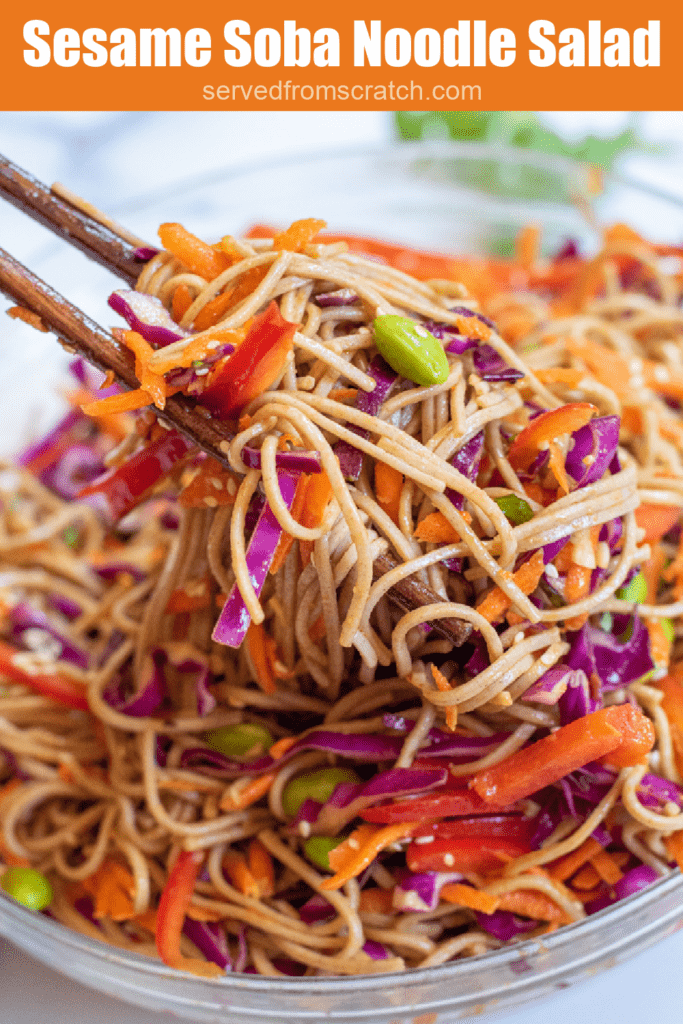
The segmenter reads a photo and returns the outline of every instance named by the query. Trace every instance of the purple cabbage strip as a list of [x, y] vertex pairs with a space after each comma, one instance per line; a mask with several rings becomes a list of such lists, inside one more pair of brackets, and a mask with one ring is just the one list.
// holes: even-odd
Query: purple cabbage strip
[[[275, 456], [276, 468], [285, 472], [294, 473], [320, 473], [322, 469], [321, 456], [319, 452], [313, 451], [292, 450], [277, 452]], [[249, 469], [261, 469], [261, 451], [257, 449], [246, 446], [241, 449], [241, 459]]]
[[[36, 459], [43, 456], [65, 439], [78, 424], [85, 424], [87, 417], [79, 410], [70, 410], [44, 437], [28, 446], [25, 450], [18, 455], [17, 461], [20, 466], [28, 466]], [[60, 454], [59, 449], [55, 454], [55, 463]]]
[[[283, 531], [267, 501], [255, 526], [246, 551], [246, 562], [251, 582], [257, 595], [261, 592], [274, 557], [276, 548]], [[212, 635], [214, 642], [237, 648], [242, 644], [251, 621], [251, 617], [238, 587], [235, 582], [222, 609]], [[282, 499], [287, 507], [291, 509], [296, 487], [297, 477], [279, 471], [277, 475]]]
[[[376, 417], [398, 378], [396, 374], [378, 354], [373, 358], [366, 371], [376, 382], [376, 388], [371, 392], [359, 391], [356, 400], [356, 408], [360, 411]], [[333, 447], [339, 461], [342, 472], [347, 480], [356, 481], [360, 475], [363, 459], [363, 452], [344, 440], [339, 440]], [[367, 439], [369, 433], [364, 429], [348, 423], [347, 428], [362, 437]]]
[[613, 896], [609, 891], [586, 904], [585, 909], [589, 915], [597, 912], [643, 890], [658, 880], [661, 876], [655, 869], [646, 865], [641, 865], [626, 872], [623, 876], [612, 888]]
[[634, 682], [651, 671], [654, 667], [649, 648], [649, 636], [647, 628], [639, 617], [635, 616], [631, 620], [632, 633], [628, 640], [623, 643], [615, 636], [587, 623], [578, 631], [572, 634], [571, 648], [566, 657], [567, 662], [573, 669], [582, 669], [590, 680], [596, 675], [604, 690], [608, 691], [620, 688]]
[[146, 262], [150, 260], [161, 251], [153, 246], [140, 246], [136, 248], [133, 255], [135, 259]]
[[39, 474], [42, 482], [64, 500], [71, 501], [76, 499], [81, 489], [102, 474], [106, 468], [101, 454], [96, 451], [88, 444], [78, 443], [73, 445], [51, 466]]
[[581, 669], [572, 669], [565, 692], [561, 696], [559, 702], [560, 724], [565, 725], [592, 712], [600, 707], [602, 702], [591, 697], [591, 688], [585, 671]]
[[496, 350], [487, 344], [481, 344], [473, 351], [473, 362], [475, 371], [482, 380], [492, 382], [512, 382], [524, 378], [524, 373], [506, 363]]
[[[376, 774], [365, 785], [355, 786], [351, 789], [346, 785], [344, 796], [332, 799], [322, 808], [317, 820], [317, 826], [321, 832], [331, 831], [336, 833], [363, 809], [384, 799], [426, 792], [443, 785], [448, 779], [448, 769], [393, 768]], [[331, 797], [335, 798], [340, 786], [337, 786]]]
[[221, 778], [230, 778], [250, 774], [260, 774], [269, 771], [276, 763], [279, 767], [296, 754], [304, 750], [314, 749], [327, 751], [351, 759], [370, 762], [397, 759], [404, 743], [400, 737], [383, 736], [363, 734], [348, 734], [319, 729], [315, 729], [300, 739], [276, 762], [269, 754], [248, 763], [231, 759], [216, 751], [203, 747], [187, 748], [181, 756], [181, 767], [191, 767], [200, 773]]
[[26, 602], [20, 602], [9, 611], [9, 620], [11, 627], [11, 636], [13, 640], [21, 642], [23, 646], [29, 649], [24, 635], [27, 630], [36, 629], [43, 631], [61, 644], [61, 650], [58, 659], [75, 665], [86, 671], [89, 666], [89, 656], [83, 649], [74, 644], [64, 636], [57, 626], [51, 622], [46, 615]]
[[352, 289], [346, 288], [342, 288], [335, 291], [314, 295], [315, 301], [321, 308], [332, 307], [339, 307], [353, 305], [357, 304], [359, 300], [357, 294]]
[[219, 967], [227, 972], [232, 970], [232, 964], [228, 947], [224, 932], [215, 923], [198, 921], [186, 916], [182, 930], [202, 954], [211, 962], [216, 963]]
[[620, 419], [617, 415], [595, 418], [572, 434], [573, 445], [568, 452], [566, 459], [566, 470], [576, 482], [576, 489], [585, 487], [601, 479], [610, 465], [616, 453], [619, 437]]
[[464, 880], [460, 873], [434, 872], [410, 874], [403, 878], [395, 888], [393, 898], [394, 909], [403, 912], [421, 912], [434, 910], [438, 905], [442, 888], [447, 884]]
[[336, 916], [336, 910], [322, 895], [316, 894], [299, 908], [299, 915], [302, 921], [307, 925], [311, 925], [325, 921], [330, 920]]
[[642, 778], [638, 786], [637, 795], [639, 801], [643, 806], [659, 810], [664, 805], [669, 802], [676, 804], [680, 807], [683, 806], [683, 789], [675, 783], [651, 773], [646, 773]]
[[[484, 434], [481, 430], [468, 441], [456, 452], [451, 461], [452, 466], [472, 483], [476, 482], [484, 449]], [[447, 496], [456, 509], [462, 511], [464, 504], [464, 496], [450, 488], [445, 491]]]
[[521, 918], [507, 911], [498, 910], [489, 915], [475, 910], [475, 915], [480, 928], [501, 941], [508, 941], [519, 935], [532, 930], [538, 927], [538, 922]]
[[566, 690], [573, 671], [566, 666], [560, 665], [555, 665], [545, 673], [522, 695], [521, 700], [550, 705], [556, 705]]
[[166, 682], [164, 669], [169, 657], [163, 649], [155, 649], [146, 659], [141, 672], [138, 688], [133, 696], [125, 697], [122, 681], [103, 692], [103, 698], [112, 708], [120, 713], [134, 717], [145, 717], [151, 715], [162, 703], [166, 696]]
[[190, 332], [178, 326], [160, 300], [155, 297], [131, 290], [120, 289], [115, 291], [109, 296], [108, 305], [125, 319], [131, 329], [138, 333], [153, 346], [162, 347], [190, 336]]
[[379, 960], [388, 959], [390, 955], [386, 947], [377, 941], [371, 940], [367, 940], [362, 947], [362, 949], [372, 960]]
[[238, 933], [238, 954], [233, 967], [233, 971], [241, 973], [245, 971], [249, 953], [246, 938], [246, 925], [241, 924]]

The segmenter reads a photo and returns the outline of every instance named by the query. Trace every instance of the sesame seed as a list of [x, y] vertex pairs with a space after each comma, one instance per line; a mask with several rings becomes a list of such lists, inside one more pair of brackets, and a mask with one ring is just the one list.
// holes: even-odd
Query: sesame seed
[[214, 341], [210, 341], [207, 345], [207, 349], [212, 350], [214, 350], [220, 347], [220, 341], [218, 340], [212, 340]]
[[229, 478], [226, 485], [226, 489], [230, 495], [234, 495], [237, 490], [237, 486], [235, 481], [231, 478]]
[[225, 454], [228, 454], [230, 449], [230, 443], [224, 440], [219, 443], [219, 450]]
[[559, 574], [557, 568], [550, 562], [545, 568], [545, 575], [551, 578], [555, 579], [559, 579]]
[[425, 328], [419, 324], [414, 326], [414, 333], [421, 337], [427, 337], [429, 332]]
[[348, 844], [351, 849], [357, 850], [361, 847], [358, 840], [352, 836], [348, 840]]
[[432, 835], [426, 835], [424, 836], [420, 836], [414, 839], [414, 843], [417, 845], [425, 845], [434, 842], [435, 837]]
[[444, 864], [449, 867], [454, 866], [455, 862], [454, 854], [450, 853], [446, 853], [443, 858]]
[[308, 838], [311, 833], [311, 824], [307, 821], [303, 820], [299, 822], [298, 828], [300, 835], [304, 838]]
[[220, 479], [216, 477], [211, 477], [211, 484], [215, 489], [219, 490], [223, 490], [223, 483]]
[[513, 639], [513, 644], [517, 644], [523, 641], [525, 637], [524, 631], [518, 631], [515, 635]]
[[216, 498], [212, 496], [206, 496], [203, 500], [208, 507], [215, 508], [218, 506], [218, 502]]

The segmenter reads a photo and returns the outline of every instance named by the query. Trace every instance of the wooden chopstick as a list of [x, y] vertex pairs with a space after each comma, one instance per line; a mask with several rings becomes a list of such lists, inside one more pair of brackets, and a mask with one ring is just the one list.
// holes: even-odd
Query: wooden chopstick
[[0, 154], [0, 195], [9, 202], [99, 263], [133, 287], [144, 264], [135, 255], [137, 247], [108, 226], [104, 225], [87, 213], [58, 196], [47, 186]]
[[[0, 290], [21, 306], [37, 314], [67, 350], [81, 356], [104, 372], [113, 371], [118, 381], [131, 390], [138, 387], [133, 354], [111, 335], [5, 251], [0, 248]], [[71, 206], [30, 175], [0, 155], [0, 195], [133, 286], [143, 265], [134, 255], [135, 245], [78, 208]], [[154, 410], [159, 419], [182, 433], [201, 449], [227, 466], [227, 455], [221, 450], [220, 443], [233, 439], [225, 425], [211, 419], [207, 411], [189, 398], [177, 395], [167, 399], [165, 410]], [[409, 577], [393, 586], [387, 595], [395, 605], [405, 611], [440, 602], [439, 596], [416, 577]], [[456, 618], [432, 622], [434, 633], [460, 647], [471, 634], [471, 625]], [[378, 578], [401, 563], [386, 552], [374, 561], [374, 577]]]

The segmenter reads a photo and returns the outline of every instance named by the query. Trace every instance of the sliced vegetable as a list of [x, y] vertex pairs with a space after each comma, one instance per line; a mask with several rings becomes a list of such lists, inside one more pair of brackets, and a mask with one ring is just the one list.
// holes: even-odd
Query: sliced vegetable
[[514, 753], [497, 764], [475, 775], [470, 784], [485, 801], [498, 804], [511, 803], [529, 796], [541, 789], [558, 781], [579, 768], [606, 755], [611, 755], [610, 762], [622, 766], [636, 763], [654, 744], [654, 727], [641, 711], [628, 704], [601, 709], [559, 728], [553, 733]]
[[205, 977], [218, 977], [224, 972], [217, 964], [186, 957], [180, 951], [180, 939], [187, 912], [205, 855], [200, 851], [181, 851], [169, 874], [160, 898], [157, 914], [155, 939], [157, 950], [163, 962], [169, 966], [190, 971]]
[[272, 736], [266, 727], [258, 723], [250, 723], [247, 722], [211, 730], [205, 734], [205, 740], [209, 747], [232, 758], [243, 758], [247, 759], [260, 757], [269, 750], [273, 743]]
[[47, 909], [52, 901], [53, 897], [52, 887], [48, 879], [42, 874], [31, 867], [11, 866], [0, 876], [0, 887], [17, 902], [30, 910], [41, 911]]
[[272, 301], [264, 312], [255, 318], [242, 344], [224, 361], [218, 364], [209, 377], [209, 382], [202, 392], [201, 402], [219, 419], [235, 419], [247, 404], [270, 387], [281, 373], [293, 346], [293, 338], [298, 326], [284, 320], [275, 301]]
[[510, 494], [493, 499], [509, 521], [514, 525], [520, 525], [531, 520], [534, 514], [528, 502], [514, 494]]
[[92, 505], [105, 516], [109, 523], [117, 522], [143, 500], [149, 492], [164, 476], [181, 462], [194, 448], [193, 443], [174, 430], [165, 431], [159, 439], [148, 444], [119, 467], [110, 471], [81, 490], [78, 497]]
[[189, 336], [189, 332], [180, 328], [158, 298], [133, 290], [119, 289], [110, 295], [108, 301], [109, 306], [123, 317], [131, 329], [141, 335], [147, 342], [156, 347], [162, 347]]
[[335, 873], [332, 877], [325, 879], [321, 884], [321, 889], [333, 891], [337, 890], [352, 878], [356, 877], [373, 862], [379, 852], [388, 846], [410, 835], [416, 823], [406, 823], [376, 828], [371, 825], [362, 825], [346, 840], [330, 852], [330, 863]]
[[437, 839], [429, 843], [412, 842], [406, 850], [406, 859], [409, 869], [414, 872], [433, 871], [442, 872], [455, 871], [467, 874], [473, 872], [485, 874], [500, 871], [506, 863], [531, 851], [531, 844], [518, 840], [494, 837], [490, 838], [477, 836], [461, 838]]
[[350, 782], [357, 784], [360, 780], [356, 772], [351, 769], [341, 767], [335, 768], [329, 767], [294, 777], [285, 787], [282, 794], [282, 804], [284, 812], [290, 817], [294, 816], [306, 799], [311, 799], [323, 804], [329, 799], [339, 783]]
[[658, 543], [678, 522], [682, 513], [681, 507], [646, 503], [640, 505], [635, 511], [636, 524], [645, 531], [644, 542], [652, 545]]
[[330, 852], [344, 842], [346, 837], [321, 836], [312, 836], [305, 840], [303, 845], [304, 853], [308, 860], [320, 868], [325, 871], [331, 871], [329, 856]]
[[528, 470], [544, 444], [550, 444], [564, 434], [571, 434], [588, 423], [598, 409], [589, 403], [573, 403], [537, 415], [517, 436], [508, 451], [508, 458], [513, 467], [518, 470]]
[[19, 653], [16, 649], [0, 641], [0, 675], [14, 682], [19, 683], [34, 691], [59, 703], [72, 708], [84, 710], [89, 709], [85, 687], [76, 681], [61, 673], [32, 673], [16, 664], [15, 659]]
[[191, 272], [211, 281], [235, 262], [224, 252], [209, 245], [187, 230], [180, 223], [163, 223], [159, 229], [159, 236], [165, 248], [176, 256]]
[[386, 361], [398, 374], [424, 387], [431, 387], [445, 382], [448, 377], [449, 369], [448, 360], [440, 343], [423, 325], [412, 319], [394, 314], [385, 314], [375, 318], [373, 325], [376, 346]]
[[[545, 560], [542, 550], [537, 550], [530, 559], [523, 563], [511, 577], [525, 595], [532, 593], [538, 585], [545, 569]], [[500, 587], [496, 586], [489, 591], [477, 606], [477, 611], [492, 623], [499, 621], [512, 604], [511, 599]]]

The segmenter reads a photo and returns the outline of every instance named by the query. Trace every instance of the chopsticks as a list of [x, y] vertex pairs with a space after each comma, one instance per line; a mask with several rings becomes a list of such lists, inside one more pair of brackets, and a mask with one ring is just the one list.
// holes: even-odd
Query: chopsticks
[[[0, 155], [0, 196], [130, 284], [135, 285], [143, 264], [135, 254], [138, 246], [118, 232], [113, 224], [104, 224], [89, 213], [87, 205], [83, 208], [70, 204], [42, 183]], [[37, 314], [67, 350], [81, 356], [104, 372], [112, 371], [120, 383], [130, 389], [138, 388], [133, 354], [111, 335], [5, 251], [0, 248], [0, 290], [21, 306]], [[208, 454], [227, 466], [227, 459], [220, 447], [221, 443], [233, 439], [223, 423], [210, 419], [208, 412], [189, 398], [177, 395], [167, 399], [164, 411], [155, 410], [156, 416], [170, 427], [177, 429]], [[405, 611], [440, 602], [441, 598], [417, 578], [413, 576], [396, 584], [388, 594], [393, 603]], [[433, 622], [433, 631], [457, 646], [461, 646], [471, 633], [471, 625], [460, 620], [445, 619]], [[386, 553], [374, 561], [374, 577], [378, 578], [401, 563]]]

